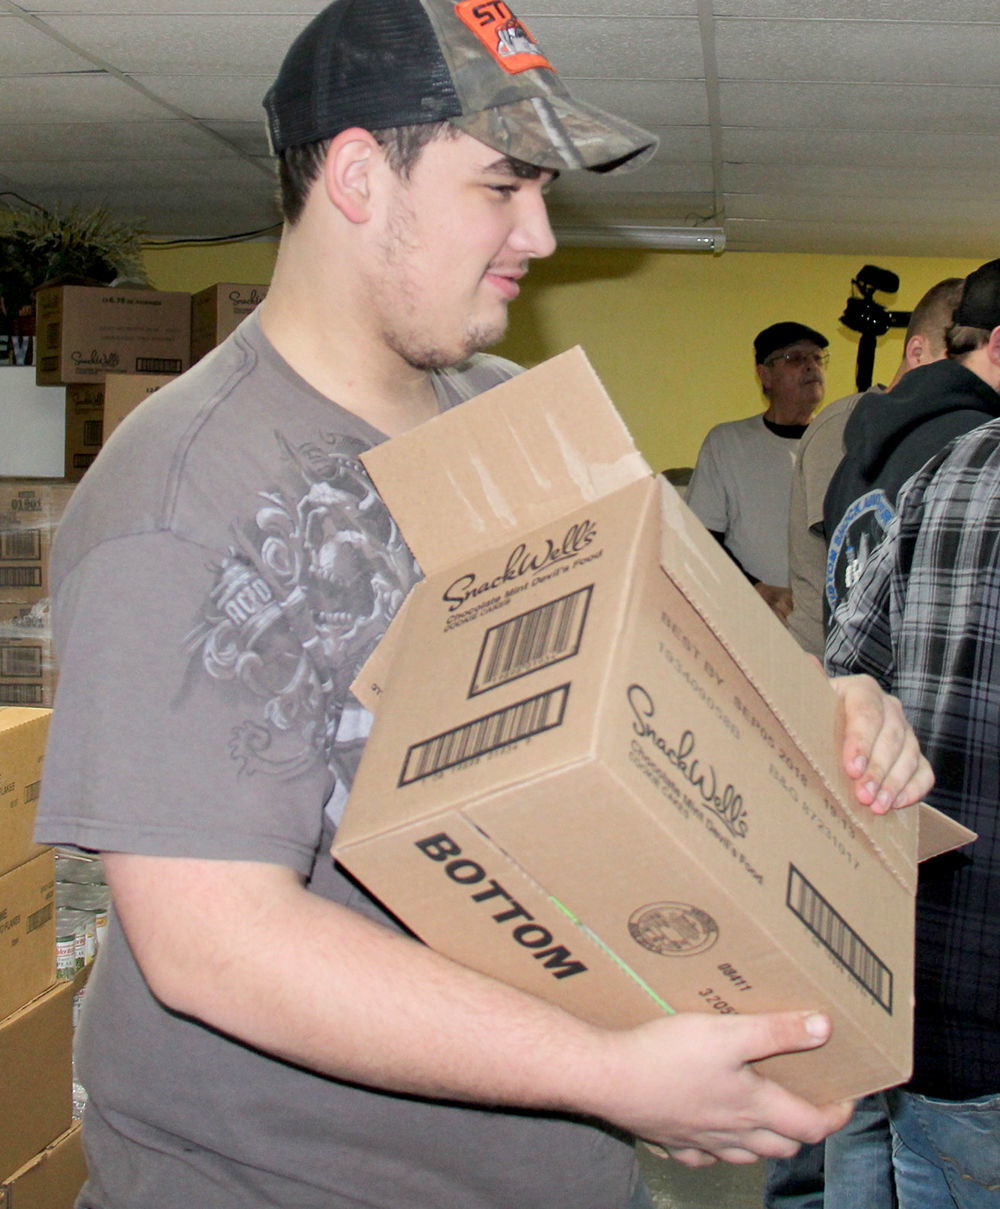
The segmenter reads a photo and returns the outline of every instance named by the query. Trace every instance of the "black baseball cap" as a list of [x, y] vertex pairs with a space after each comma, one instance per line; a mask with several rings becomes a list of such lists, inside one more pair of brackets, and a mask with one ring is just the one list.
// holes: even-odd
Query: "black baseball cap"
[[953, 319], [956, 325], [974, 327], [991, 331], [1000, 324], [1000, 258], [986, 263], [967, 276]]
[[821, 348], [828, 347], [829, 341], [825, 336], [810, 327], [794, 321], [784, 321], [773, 324], [759, 333], [754, 340], [755, 359], [757, 364], [762, 364], [775, 352], [799, 341], [806, 340], [811, 341]]
[[275, 154], [293, 146], [326, 140], [353, 126], [372, 130], [447, 120], [500, 153], [554, 171], [581, 168], [605, 172], [631, 168], [650, 158], [657, 145], [656, 137], [635, 125], [572, 97], [532, 35], [501, 0], [335, 0], [307, 25], [288, 51], [276, 79], [264, 100], [271, 148]]

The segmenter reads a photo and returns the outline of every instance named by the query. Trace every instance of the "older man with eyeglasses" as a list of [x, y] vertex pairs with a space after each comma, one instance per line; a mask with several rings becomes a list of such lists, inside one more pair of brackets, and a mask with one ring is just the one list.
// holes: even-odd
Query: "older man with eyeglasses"
[[824, 395], [828, 339], [821, 333], [796, 321], [777, 322], [760, 332], [754, 340], [756, 370], [768, 406], [762, 414], [717, 425], [706, 436], [687, 494], [687, 503], [720, 542], [778, 617], [786, 621], [793, 607], [788, 582], [788, 549], [787, 538], [791, 484], [798, 443]]

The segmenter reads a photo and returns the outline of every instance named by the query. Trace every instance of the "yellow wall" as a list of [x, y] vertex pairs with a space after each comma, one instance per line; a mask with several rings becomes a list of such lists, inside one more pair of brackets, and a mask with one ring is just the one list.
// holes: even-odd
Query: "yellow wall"
[[[964, 276], [980, 262], [960, 259], [724, 252], [720, 254], [564, 248], [548, 261], [535, 263], [511, 312], [510, 331], [498, 351], [529, 367], [577, 343], [583, 346], [650, 464], [656, 469], [693, 465], [703, 437], [711, 425], [760, 411], [762, 401], [753, 367], [753, 335], [774, 321], [794, 319], [815, 327], [830, 338], [827, 402], [853, 390], [859, 337], [838, 323], [854, 277], [863, 264], [874, 263], [899, 274], [898, 296], [877, 295], [877, 300], [891, 309], [910, 310], [929, 286], [947, 276]], [[220, 280], [254, 283], [269, 281], [276, 245], [272, 240], [246, 243], [149, 249], [146, 262], [157, 288], [196, 291]], [[875, 381], [890, 381], [901, 356], [902, 331], [894, 328], [878, 341]]]

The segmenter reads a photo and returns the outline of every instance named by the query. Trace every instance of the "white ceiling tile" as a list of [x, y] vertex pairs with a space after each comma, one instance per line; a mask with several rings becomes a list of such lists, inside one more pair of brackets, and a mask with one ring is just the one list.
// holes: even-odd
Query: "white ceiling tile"
[[720, 89], [723, 123], [727, 126], [753, 126], [766, 129], [802, 128], [820, 131], [855, 130], [861, 132], [890, 131], [922, 133], [955, 131], [992, 134], [996, 131], [998, 95], [996, 89], [913, 85], [777, 84], [762, 82], [725, 82]]
[[574, 78], [675, 79], [701, 78], [704, 72], [698, 21], [689, 18], [649, 17], [622, 18], [579, 17], [565, 22], [553, 17], [539, 17], [532, 20], [531, 31], [551, 56], [560, 75], [566, 82]]
[[[935, 203], [939, 208], [950, 208], [957, 196], [966, 199], [989, 199], [989, 205], [994, 206], [992, 199], [1000, 195], [1000, 165], [985, 165], [980, 169], [955, 170], [922, 165], [906, 169], [868, 164], [848, 167], [813, 167], [806, 173], [796, 166], [782, 167], [771, 164], [726, 165], [723, 175], [723, 184], [728, 197], [737, 194], [772, 195], [785, 198], [806, 199], [818, 196], [833, 196], [844, 199], [875, 201], [888, 200], [895, 204], [906, 204], [917, 198]], [[908, 201], [899, 203], [901, 197]]]
[[709, 118], [706, 92], [702, 82], [693, 80], [671, 81], [640, 80], [636, 81], [587, 79], [567, 82], [579, 98], [647, 127], [707, 125]]
[[181, 19], [190, 14], [220, 15], [225, 14], [273, 14], [277, 9], [286, 14], [297, 14], [303, 17], [302, 24], [325, 7], [328, 0], [181, 0], [75, 0], [18, 0], [19, 6], [27, 12], [45, 18], [54, 14], [113, 14], [126, 16], [165, 15]]
[[52, 15], [45, 20], [60, 34], [121, 72], [155, 74], [238, 74], [239, 70], [274, 77], [288, 45], [305, 24], [301, 14], [278, 15], [192, 14], [119, 16], [94, 14], [87, 16]]
[[27, 23], [12, 15], [0, 14], [0, 76], [17, 76], [43, 72], [69, 72], [89, 69], [90, 65], [88, 61]]
[[893, 82], [996, 86], [1000, 24], [984, 25], [921, 24], [906, 21], [872, 22], [718, 20], [716, 40], [720, 79], [757, 79], [774, 81]]
[[998, 15], [995, 0], [950, 0], [945, 6], [938, 0], [910, 0], [903, 6], [896, 0], [795, 0], [794, 9], [788, 0], [714, 0], [712, 8], [716, 19], [733, 16], [757, 19], [776, 19], [787, 22], [800, 19], [843, 20], [872, 20], [937, 21], [950, 24], [980, 21], [995, 21]]
[[[4, 100], [1, 120], [5, 123], [21, 123], [28, 127], [35, 123], [133, 121], [164, 117], [163, 109], [114, 77], [100, 72], [82, 74], [24, 77], [4, 84]], [[25, 139], [32, 137], [26, 130]]]
[[219, 143], [189, 122], [175, 121], [135, 121], [128, 123], [58, 122], [33, 124], [30, 128], [30, 137], [25, 137], [25, 127], [20, 124], [0, 124], [0, 160], [11, 160], [48, 166], [47, 171], [51, 172], [52, 166], [75, 160], [90, 160], [97, 172], [108, 172], [111, 162], [138, 159], [168, 163], [177, 159], [208, 159], [220, 155]]
[[201, 123], [203, 127], [225, 141], [242, 154], [272, 162], [266, 131], [263, 122], [236, 122], [235, 121], [208, 121]]
[[247, 120], [255, 117], [263, 129], [264, 120], [263, 97], [272, 83], [272, 76], [244, 73], [232, 75], [217, 74], [206, 76], [176, 75], [149, 75], [138, 73], [132, 77], [156, 97], [196, 118], [208, 120]]
[[764, 164], [852, 166], [879, 164], [889, 167], [919, 165], [958, 169], [975, 163], [1000, 164], [1000, 134], [973, 134], [924, 131], [914, 136], [897, 132], [867, 132], [819, 129], [774, 130], [745, 127], [727, 127], [722, 132], [723, 157], [726, 163], [754, 162]]

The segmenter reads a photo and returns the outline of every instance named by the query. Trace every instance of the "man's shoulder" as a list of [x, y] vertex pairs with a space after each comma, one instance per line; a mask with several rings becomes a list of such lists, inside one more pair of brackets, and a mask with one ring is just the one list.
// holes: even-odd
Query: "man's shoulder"
[[[811, 421], [801, 439], [798, 456], [798, 465], [803, 466], [811, 460], [826, 459], [835, 454], [838, 463], [843, 451], [843, 433], [848, 420], [858, 403], [864, 396], [864, 392], [856, 392], [831, 402]], [[830, 468], [831, 475], [836, 466], [835, 462]]]
[[719, 447], [730, 447], [741, 444], [756, 436], [766, 436], [767, 432], [761, 414], [723, 422], [712, 427], [705, 438], [705, 445]]

